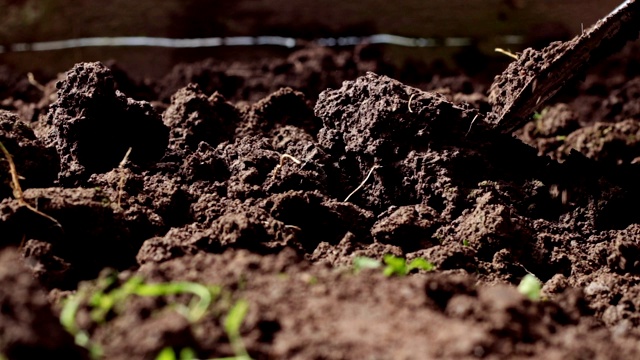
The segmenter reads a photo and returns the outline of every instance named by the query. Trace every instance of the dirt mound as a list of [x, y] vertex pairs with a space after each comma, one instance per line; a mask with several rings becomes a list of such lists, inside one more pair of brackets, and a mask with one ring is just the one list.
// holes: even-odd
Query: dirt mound
[[61, 160], [60, 182], [77, 185], [80, 179], [86, 179], [90, 174], [104, 172], [116, 167], [123, 158], [129, 147], [132, 149], [130, 160], [139, 165], [159, 160], [166, 148], [168, 139], [168, 130], [162, 123], [160, 117], [149, 103], [128, 98], [122, 93], [115, 89], [115, 84], [110, 69], [99, 63], [86, 63], [77, 65], [67, 73], [66, 79], [58, 83], [58, 98], [49, 111], [47, 121], [52, 124], [53, 130], [48, 143], [55, 145]]

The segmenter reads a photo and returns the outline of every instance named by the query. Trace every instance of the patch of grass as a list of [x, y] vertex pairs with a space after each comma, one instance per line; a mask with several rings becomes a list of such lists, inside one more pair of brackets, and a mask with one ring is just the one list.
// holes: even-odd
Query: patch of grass
[[384, 256], [384, 261], [387, 266], [385, 268], [383, 272], [387, 276], [405, 276], [414, 269], [418, 269], [427, 271], [431, 271], [435, 269], [435, 266], [424, 258], [417, 258], [408, 263], [407, 263], [406, 259], [397, 257], [393, 255], [389, 254]]
[[91, 320], [99, 324], [105, 322], [108, 315], [113, 312], [117, 312], [125, 304], [125, 300], [131, 296], [149, 296], [154, 297], [184, 294], [191, 294], [195, 295], [188, 306], [176, 303], [169, 305], [192, 322], [197, 322], [204, 316], [214, 300], [218, 298], [222, 290], [220, 286], [206, 286], [201, 284], [189, 282], [147, 283], [139, 276], [132, 277], [120, 286], [108, 291], [118, 279], [115, 273], [99, 280], [93, 289], [83, 288], [66, 300], [61, 311], [60, 320], [65, 329], [74, 336], [77, 344], [88, 349], [94, 359], [101, 358], [102, 350], [96, 345], [91, 343], [89, 334], [77, 325], [76, 316], [81, 304], [86, 302], [90, 309]]
[[517, 288], [520, 293], [526, 296], [533, 301], [540, 301], [541, 297], [542, 282], [535, 276], [531, 274], [526, 274], [523, 278]]
[[[384, 266], [383, 273], [387, 276], [406, 276], [413, 270], [418, 269], [427, 271], [431, 271], [435, 269], [435, 266], [424, 258], [417, 258], [408, 263], [404, 258], [397, 257], [391, 254], [388, 254], [383, 257]], [[378, 260], [367, 257], [356, 257], [353, 261], [353, 266], [356, 273], [364, 269], [374, 269], [382, 267], [383, 263]]]

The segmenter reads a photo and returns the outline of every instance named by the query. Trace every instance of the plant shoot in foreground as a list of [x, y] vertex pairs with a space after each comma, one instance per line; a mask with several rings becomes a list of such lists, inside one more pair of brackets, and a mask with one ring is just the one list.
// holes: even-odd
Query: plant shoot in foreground
[[89, 293], [83, 288], [76, 294], [67, 299], [61, 311], [60, 320], [65, 329], [74, 336], [77, 344], [90, 350], [93, 358], [98, 358], [102, 355], [100, 349], [91, 343], [89, 333], [79, 328], [76, 322], [76, 316], [82, 302], [86, 300], [90, 310], [91, 319], [97, 323], [103, 323], [111, 311], [117, 311], [119, 307], [123, 306], [126, 299], [131, 295], [140, 296], [150, 296], [155, 297], [182, 294], [191, 294], [196, 295], [188, 306], [180, 304], [171, 304], [174, 308], [191, 322], [196, 322], [203, 317], [214, 300], [221, 293], [221, 288], [216, 286], [210, 287], [201, 284], [189, 282], [175, 282], [146, 284], [141, 277], [134, 276], [118, 287], [108, 292], [104, 291], [116, 282], [116, 274], [99, 280], [95, 291]]
[[531, 274], [526, 274], [523, 278], [517, 288], [519, 292], [527, 297], [533, 301], [539, 301], [541, 297], [542, 282], [535, 276]]
[[221, 360], [252, 360], [245, 347], [240, 333], [240, 329], [248, 311], [249, 306], [247, 300], [239, 299], [229, 311], [224, 321], [224, 328], [236, 356], [235, 357], [220, 359]]
[[[418, 269], [426, 271], [431, 271], [435, 269], [435, 266], [424, 258], [417, 258], [407, 263], [406, 259], [387, 254], [383, 257], [383, 261], [386, 266], [384, 267], [383, 272], [386, 276], [405, 276], [415, 269]], [[378, 260], [367, 257], [356, 257], [353, 261], [354, 270], [356, 273], [364, 269], [374, 269], [382, 267], [383, 263]]]
[[384, 256], [383, 260], [387, 266], [385, 268], [383, 273], [387, 276], [405, 276], [414, 269], [418, 269], [428, 271], [434, 270], [435, 266], [424, 258], [417, 258], [408, 263], [407, 263], [406, 259], [397, 257], [393, 255], [389, 254]]
[[196, 359], [196, 355], [194, 351], [190, 348], [184, 348], [180, 351], [178, 355], [177, 355], [172, 347], [164, 347], [158, 355], [155, 360], [192, 360]]

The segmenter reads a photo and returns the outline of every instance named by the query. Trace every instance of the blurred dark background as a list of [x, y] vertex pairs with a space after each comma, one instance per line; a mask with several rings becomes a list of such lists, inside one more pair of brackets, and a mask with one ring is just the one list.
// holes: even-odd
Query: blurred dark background
[[[12, 44], [86, 37], [145, 36], [179, 38], [276, 35], [305, 39], [342, 36], [362, 36], [380, 33], [388, 33], [405, 36], [443, 39], [451, 37], [471, 38], [471, 44], [466, 46], [440, 46], [424, 48], [411, 48], [389, 45], [380, 46], [388, 60], [400, 65], [408, 61], [441, 62], [471, 73], [486, 71], [487, 66], [502, 67], [511, 59], [493, 52], [494, 47], [506, 47], [515, 52], [527, 46], [542, 47], [551, 41], [568, 39], [595, 22], [618, 5], [622, 0], [412, 0], [392, 2], [382, 0], [344, 1], [323, 0], [313, 1], [289, 0], [182, 0], [148, 1], [115, 0], [107, 2], [96, 0], [0, 0], [0, 44], [7, 50]], [[39, 52], [7, 52], [0, 54], [0, 63], [21, 72], [38, 71], [41, 76], [50, 76], [68, 69], [76, 62], [115, 59], [121, 67], [138, 76], [157, 77], [167, 73], [175, 63], [195, 61], [210, 57], [221, 60], [261, 58], [267, 56], [285, 56], [293, 50], [282, 46], [227, 47], [191, 49], [170, 49], [147, 47], [90, 47]], [[523, 41], [519, 44], [504, 44], [506, 35], [518, 35]]]

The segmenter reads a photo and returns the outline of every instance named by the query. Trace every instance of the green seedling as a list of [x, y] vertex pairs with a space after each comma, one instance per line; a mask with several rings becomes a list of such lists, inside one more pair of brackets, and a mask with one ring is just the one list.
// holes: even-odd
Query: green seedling
[[468, 247], [470, 246], [470, 243], [468, 239], [464, 239], [462, 242], [463, 246]]
[[247, 300], [239, 299], [229, 311], [224, 321], [224, 328], [236, 356], [232, 357], [216, 359], [219, 360], [252, 360], [247, 351], [242, 339], [240, 331], [241, 326], [247, 314], [249, 307]]
[[116, 281], [116, 275], [114, 274], [98, 281], [97, 289], [88, 295], [86, 289], [81, 290], [75, 295], [67, 299], [61, 312], [60, 320], [65, 329], [74, 336], [77, 344], [90, 350], [93, 358], [99, 358], [101, 353], [98, 347], [91, 344], [89, 334], [77, 326], [76, 319], [77, 312], [85, 298], [90, 308], [91, 319], [97, 323], [104, 323], [108, 314], [122, 306], [127, 298], [133, 295], [138, 296], [150, 296], [154, 297], [184, 294], [191, 294], [196, 295], [189, 305], [173, 304], [176, 310], [191, 322], [197, 322], [204, 316], [214, 300], [221, 292], [221, 288], [216, 286], [210, 287], [190, 282], [177, 282], [146, 284], [142, 278], [137, 276], [132, 277], [119, 287], [106, 293], [106, 289], [110, 288]]
[[[417, 258], [408, 263], [407, 263], [406, 259], [387, 254], [383, 259], [385, 266], [383, 273], [387, 276], [405, 276], [415, 269], [419, 269], [427, 271], [431, 271], [435, 269], [435, 266], [424, 258]], [[354, 270], [356, 273], [364, 269], [376, 269], [382, 267], [383, 263], [378, 260], [367, 257], [356, 257], [353, 262]]]
[[66, 331], [73, 335], [76, 344], [89, 350], [90, 357], [93, 359], [99, 359], [102, 355], [102, 349], [98, 346], [91, 343], [89, 334], [77, 326], [76, 319], [76, 315], [83, 298], [80, 294], [76, 294], [76, 295], [66, 299], [60, 315], [60, 321]]
[[196, 355], [194, 351], [190, 348], [184, 348], [180, 351], [178, 355], [177, 355], [172, 347], [164, 347], [161, 351], [157, 356], [155, 360], [191, 360], [196, 359]]
[[519, 292], [527, 297], [533, 301], [539, 301], [541, 297], [542, 282], [538, 278], [531, 274], [526, 274], [523, 278], [517, 288]]
[[397, 257], [390, 254], [386, 254], [383, 259], [386, 265], [387, 265], [384, 270], [384, 274], [387, 276], [406, 276], [410, 272], [415, 269], [419, 269], [427, 271], [431, 271], [436, 267], [431, 263], [423, 258], [417, 258], [413, 260], [407, 264], [406, 259]]
[[536, 121], [541, 119], [542, 117], [542, 113], [539, 112], [535, 112], [532, 117], [534, 121], [535, 119]]
[[378, 260], [372, 258], [361, 256], [353, 258], [353, 267], [355, 272], [357, 273], [365, 269], [374, 269], [382, 267], [382, 263]]

